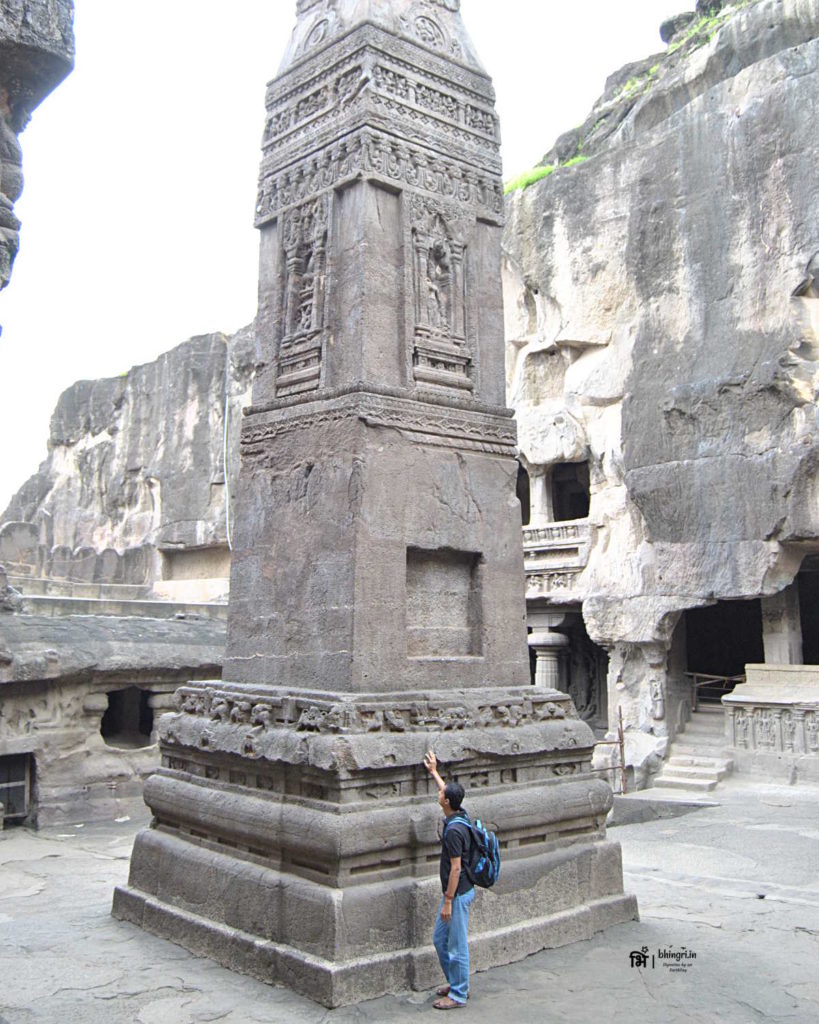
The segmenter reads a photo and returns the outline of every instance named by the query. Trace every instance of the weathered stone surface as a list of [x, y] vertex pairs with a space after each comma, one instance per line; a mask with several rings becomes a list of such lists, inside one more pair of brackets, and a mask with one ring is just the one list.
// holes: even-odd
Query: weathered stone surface
[[661, 38], [664, 43], [669, 43], [683, 30], [689, 26], [694, 21], [696, 16], [694, 12], [686, 12], [668, 19], [661, 24], [660, 29], [660, 34]]
[[[33, 782], [27, 823], [40, 826], [70, 821], [114, 820], [141, 804], [143, 779], [158, 765], [156, 726], [145, 723], [173, 706], [174, 689], [192, 679], [209, 677], [219, 670], [224, 647], [225, 624], [207, 619], [166, 620], [130, 617], [63, 616], [52, 618], [28, 614], [0, 615], [0, 748], [5, 756], [29, 757]], [[119, 721], [108, 722], [111, 707], [124, 709], [130, 694], [134, 702], [133, 715], [120, 714]]]
[[287, 985], [330, 1007], [406, 988], [429, 987], [440, 973], [424, 939], [440, 901], [438, 811], [421, 757], [431, 747], [468, 789], [469, 810], [498, 825], [507, 849], [502, 884], [473, 916], [473, 949], [481, 966], [516, 960], [546, 945], [570, 941], [636, 915], [636, 902], [623, 893], [619, 848], [604, 839], [611, 788], [589, 773], [594, 737], [566, 695], [528, 684], [514, 420], [504, 404], [501, 281], [502, 211], [498, 130], [491, 84], [474, 56], [453, 0], [418, 6], [409, 0], [299, 0], [297, 25], [278, 78], [269, 86], [257, 222], [261, 230], [258, 332], [261, 365], [244, 425], [224, 682], [184, 687], [178, 709], [161, 721], [163, 767], [145, 788], [156, 826], [135, 841], [129, 885], [116, 890], [113, 913], [237, 969]]
[[5, 611], [16, 611], [20, 609], [22, 603], [22, 599], [17, 591], [9, 586], [7, 576], [4, 567], [0, 564], [0, 612]]
[[73, 0], [0, 0], [0, 290], [7, 284], [18, 248], [20, 223], [14, 213], [14, 204], [21, 194], [23, 185], [21, 148], [17, 138], [25, 127], [33, 110], [68, 74], [73, 64], [74, 48], [72, 25], [73, 17]]
[[[716, 600], [770, 596], [790, 584], [819, 529], [816, 499], [816, 316], [812, 267], [819, 247], [819, 186], [816, 179], [817, 140], [805, 112], [819, 105], [819, 5], [813, 0], [763, 0], [733, 13], [728, 7], [711, 41], [678, 49], [648, 77], [613, 132], [587, 149], [592, 158], [509, 197], [506, 236], [508, 392], [520, 418], [521, 449], [529, 472], [543, 477], [555, 463], [589, 460], [592, 544], [586, 569], [571, 585], [592, 638], [610, 651], [609, 713], [622, 706], [629, 734], [629, 759], [644, 781], [657, 763], [688, 699], [684, 654], [673, 669], [667, 654], [681, 611]], [[547, 598], [559, 607], [560, 593]]]
[[136, 367], [120, 378], [78, 382], [62, 394], [52, 418], [48, 459], [15, 496], [0, 521], [0, 555], [10, 573], [99, 583], [148, 584], [166, 596], [193, 596], [197, 578], [217, 580], [224, 595], [228, 573], [227, 531], [229, 518], [227, 491], [236, 487], [241, 409], [247, 400], [255, 367], [254, 334], [251, 326], [230, 338], [217, 334], [194, 338], [147, 365]]
[[792, 664], [762, 665], [747, 665], [747, 682], [722, 699], [726, 710], [726, 747], [730, 749], [735, 769], [740, 773], [763, 774], [777, 781], [794, 783], [800, 780], [819, 781], [819, 669], [815, 666]]

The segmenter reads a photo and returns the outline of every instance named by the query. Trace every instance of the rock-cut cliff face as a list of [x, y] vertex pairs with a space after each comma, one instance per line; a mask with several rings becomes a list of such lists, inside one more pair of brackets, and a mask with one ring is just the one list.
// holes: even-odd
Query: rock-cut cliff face
[[[597, 132], [585, 159], [508, 196], [506, 288], [509, 394], [518, 413], [523, 461], [533, 478], [544, 478], [547, 504], [550, 474], [558, 464], [588, 463], [592, 544], [587, 564], [570, 597], [581, 604], [589, 635], [610, 652], [609, 703], [625, 707], [627, 724], [659, 739], [674, 729], [665, 722], [682, 692], [674, 692], [667, 652], [682, 611], [717, 601], [773, 596], [790, 584], [819, 537], [819, 427], [816, 402], [819, 383], [819, 145], [814, 112], [819, 109], [819, 0], [762, 0], [723, 8], [711, 31], [685, 49], [695, 17], [681, 19], [679, 42], [623, 83], [621, 74], [584, 129]], [[601, 134], [599, 126], [613, 112], [613, 130]], [[549, 508], [532, 512], [549, 520]]]
[[61, 395], [51, 421], [48, 458], [14, 498], [0, 521], [0, 560], [9, 573], [94, 582], [164, 585], [200, 578], [226, 579], [228, 575], [227, 533], [231, 521], [227, 490], [233, 491], [238, 470], [238, 439], [242, 406], [247, 403], [255, 364], [253, 330], [249, 327], [231, 338], [218, 334], [194, 338], [154, 361], [116, 378], [78, 382]]

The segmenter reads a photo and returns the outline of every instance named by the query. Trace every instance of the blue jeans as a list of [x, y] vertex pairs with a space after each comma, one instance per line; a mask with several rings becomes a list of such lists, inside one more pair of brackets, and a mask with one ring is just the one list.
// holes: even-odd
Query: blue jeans
[[464, 1003], [467, 999], [469, 971], [469, 956], [467, 938], [469, 911], [475, 895], [474, 887], [460, 896], [456, 896], [452, 903], [452, 917], [450, 922], [444, 922], [439, 911], [434, 931], [433, 941], [443, 972], [450, 987], [449, 997], [455, 1002]]

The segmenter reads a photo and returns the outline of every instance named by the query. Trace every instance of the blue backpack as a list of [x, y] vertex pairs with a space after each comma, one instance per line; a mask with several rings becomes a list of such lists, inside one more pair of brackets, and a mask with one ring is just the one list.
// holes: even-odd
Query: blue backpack
[[444, 834], [448, 825], [460, 822], [469, 828], [471, 840], [468, 860], [464, 864], [467, 876], [473, 884], [483, 888], [491, 888], [499, 878], [501, 863], [499, 843], [495, 833], [485, 828], [479, 818], [474, 824], [466, 815], [451, 818], [444, 826]]

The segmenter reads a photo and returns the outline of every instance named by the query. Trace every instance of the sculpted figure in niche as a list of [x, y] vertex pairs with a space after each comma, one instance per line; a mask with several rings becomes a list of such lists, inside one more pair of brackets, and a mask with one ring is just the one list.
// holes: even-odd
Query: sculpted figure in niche
[[794, 750], [795, 744], [796, 728], [796, 724], [792, 717], [789, 715], [784, 718], [785, 744], [788, 750]]
[[651, 682], [651, 691], [652, 716], [654, 720], [660, 721], [665, 718], [665, 700], [661, 681], [655, 677]]
[[314, 269], [314, 255], [312, 248], [303, 258], [303, 270], [300, 283], [300, 292], [301, 298], [298, 329], [303, 332], [309, 331], [312, 326], [312, 320], [315, 276]]
[[817, 751], [817, 732], [819, 732], [819, 726], [817, 723], [816, 718], [812, 716], [807, 719], [806, 726], [808, 737], [808, 749], [811, 751]]
[[427, 312], [429, 325], [434, 331], [449, 332], [449, 296], [451, 277], [451, 272], [449, 254], [443, 242], [436, 242], [429, 251], [427, 266]]

